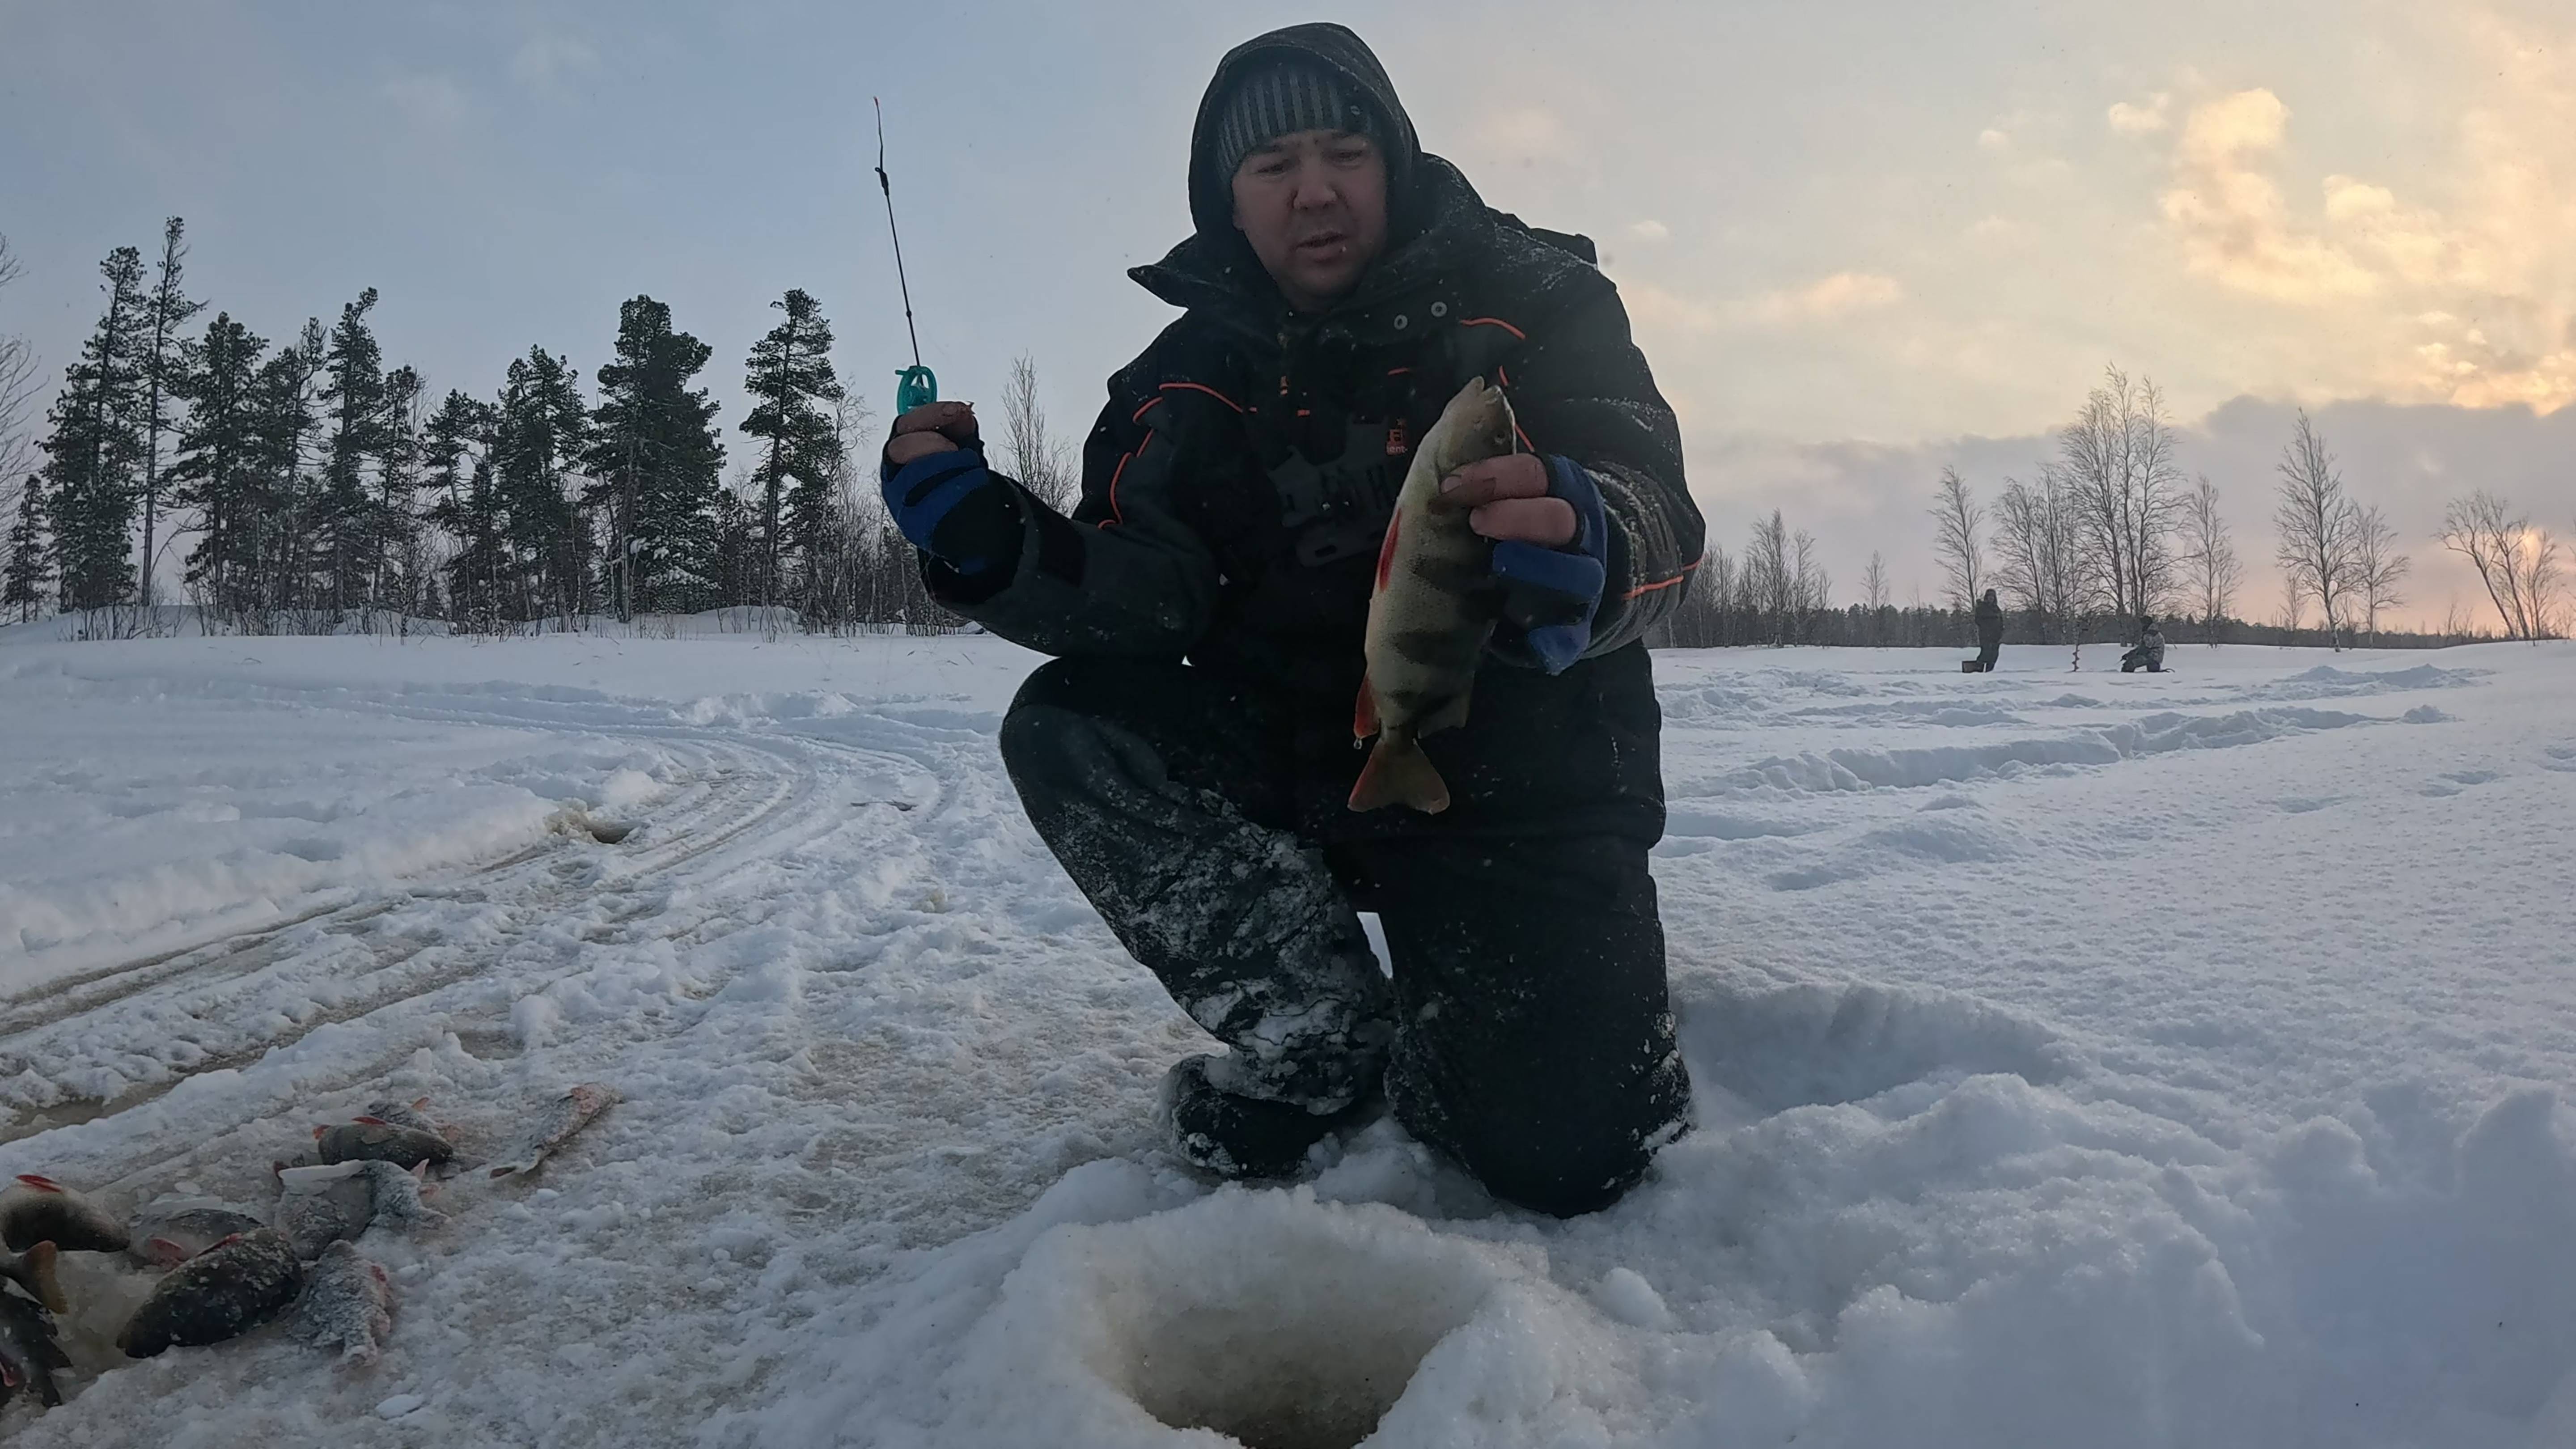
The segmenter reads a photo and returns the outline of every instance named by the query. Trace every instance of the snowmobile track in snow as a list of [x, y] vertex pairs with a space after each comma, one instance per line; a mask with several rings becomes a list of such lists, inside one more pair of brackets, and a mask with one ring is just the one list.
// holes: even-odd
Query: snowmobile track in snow
[[[821, 816], [825, 829], [847, 817], [829, 816], [823, 784], [835, 765], [890, 765], [907, 774], [925, 773], [917, 761], [811, 738], [749, 740], [737, 732], [653, 725], [606, 726], [593, 722], [582, 733], [648, 738], [686, 763], [684, 783], [633, 816], [634, 829], [616, 847], [593, 843], [585, 818], [558, 816], [558, 837], [465, 872], [381, 896], [311, 909], [262, 929], [225, 935], [38, 988], [0, 1007], [0, 1078], [50, 1078], [49, 1065], [79, 1050], [93, 1080], [112, 1075], [114, 1087], [21, 1102], [21, 1116], [0, 1132], [0, 1142], [142, 1106], [197, 1075], [249, 1066], [324, 1027], [414, 1008], [445, 1020], [470, 1003], [438, 1000], [501, 969], [509, 952], [581, 902], [650, 888], [688, 867], [695, 878], [734, 867], [719, 854], [740, 842], [758, 841], [754, 861], [795, 845]], [[511, 980], [510, 991], [525, 995], [585, 966], [564, 962]], [[421, 923], [419, 912], [444, 904], [477, 907], [463, 919]], [[659, 906], [637, 904], [608, 923], [658, 914]], [[387, 1066], [381, 1059], [351, 1077], [354, 1082]], [[306, 1081], [307, 1094], [328, 1090], [327, 1083]], [[407, 1037], [394, 1059], [420, 1045]], [[284, 1010], [262, 998], [291, 998]], [[462, 925], [471, 939], [450, 940]]]

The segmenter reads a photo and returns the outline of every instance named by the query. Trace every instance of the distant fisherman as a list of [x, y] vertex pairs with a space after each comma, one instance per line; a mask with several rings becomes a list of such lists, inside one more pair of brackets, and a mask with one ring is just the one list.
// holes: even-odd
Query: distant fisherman
[[[1619, 1198], [1686, 1118], [1688, 1093], [1668, 1008], [1664, 943], [1647, 854], [1664, 829], [1659, 714], [1643, 637], [1678, 605], [1703, 544], [1674, 422], [1587, 239], [1535, 228], [1487, 207], [1453, 165], [1425, 151], [1376, 56], [1347, 28], [1313, 23], [1262, 35], [1224, 56], [1198, 108], [1185, 186], [1197, 234], [1131, 277], [1184, 312], [1118, 376], [1085, 448], [1082, 496], [1068, 518], [989, 466], [971, 407], [939, 402], [901, 416], [881, 458], [883, 494], [937, 601], [1054, 660], [1028, 679], [1000, 728], [1000, 750], [1033, 825], [1121, 942], [1226, 1050], [1175, 1063], [1162, 1092], [1175, 1149], [1191, 1164], [1234, 1178], [1289, 1176], [1327, 1136], [1385, 1103], [1403, 1126], [1507, 1200], [1551, 1214], [1585, 1213]], [[1470, 709], [1422, 696], [1423, 716], [1386, 742], [1384, 791], [1357, 788], [1371, 752], [1353, 748], [1374, 579], [1401, 481], [1443, 410], [1477, 377], [1499, 386], [1516, 426], [1509, 446], [1453, 464], [1438, 486], [1467, 529], [1435, 565], [1451, 595], [1491, 609], [1490, 638], [1453, 662], [1425, 630], [1412, 641]], [[1394, 972], [1383, 976], [1355, 911], [1380, 913]]]

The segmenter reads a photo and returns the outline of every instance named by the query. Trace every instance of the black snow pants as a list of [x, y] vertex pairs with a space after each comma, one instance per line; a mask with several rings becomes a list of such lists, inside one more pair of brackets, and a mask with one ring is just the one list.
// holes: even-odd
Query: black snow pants
[[[1644, 841], [1617, 836], [1443, 831], [1441, 818], [1393, 811], [1339, 821], [1316, 805], [1277, 695], [1177, 663], [1063, 659], [1041, 667], [1021, 689], [1000, 731], [1003, 759], [1036, 829], [1126, 948], [1161, 980], [1181, 1008], [1231, 1050], [1206, 1075], [1227, 1091], [1331, 1114], [1384, 1090], [1396, 1120], [1507, 1201], [1561, 1216], [1602, 1208], [1630, 1187], [1685, 1116], [1689, 1095], [1669, 1012], [1662, 931]], [[1394, 969], [1389, 981], [1370, 950], [1354, 911], [1378, 911]]]
[[1999, 657], [2000, 638], [1982, 643], [1977, 660], [1979, 672], [1993, 672]]

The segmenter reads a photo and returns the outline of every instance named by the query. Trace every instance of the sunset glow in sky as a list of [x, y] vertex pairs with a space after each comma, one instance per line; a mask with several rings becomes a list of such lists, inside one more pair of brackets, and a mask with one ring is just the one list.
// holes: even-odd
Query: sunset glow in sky
[[1693, 482], [1721, 543], [1775, 505], [1818, 535], [1847, 596], [1870, 550], [1885, 551], [1901, 598], [1933, 587], [1926, 502], [1943, 461], [1986, 492], [2029, 469], [2107, 363], [2157, 380], [2187, 433], [2185, 465], [2218, 480], [2254, 574], [2244, 614], [2271, 615], [2270, 470], [2293, 404], [2315, 411], [2356, 495], [2389, 511], [2419, 561], [2414, 614], [2475, 593], [2430, 537], [2447, 495], [2492, 486], [2564, 536], [2576, 527], [2576, 14], [2563, 0], [2071, 6], [1845, 4], [1264, 6], [467, 4], [344, 7], [0, 0], [0, 223], [30, 267], [0, 309], [58, 371], [97, 312], [94, 264], [114, 244], [150, 245], [165, 213], [190, 219], [194, 291], [274, 339], [374, 284], [387, 357], [481, 394], [534, 342], [596, 368], [623, 298], [647, 290], [717, 349], [710, 380], [729, 399], [768, 300], [790, 285], [814, 290], [838, 325], [843, 374], [881, 402], [907, 355], [873, 182], [868, 96], [885, 97], [925, 351], [955, 397], [990, 392], [1014, 353], [1034, 355], [1061, 427], [1087, 426], [1103, 379], [1169, 315], [1120, 274], [1181, 237], [1187, 128], [1201, 86], [1225, 47], [1278, 22], [1340, 17], [1379, 49], [1430, 148], [1457, 161], [1494, 206], [1597, 238], [1689, 440]]

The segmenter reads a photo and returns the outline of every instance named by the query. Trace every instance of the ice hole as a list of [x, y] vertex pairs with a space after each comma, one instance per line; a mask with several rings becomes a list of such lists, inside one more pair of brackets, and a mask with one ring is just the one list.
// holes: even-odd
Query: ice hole
[[1433, 1347], [1475, 1315], [1500, 1283], [1523, 1274], [1510, 1250], [1439, 1235], [1408, 1215], [1379, 1205], [1324, 1205], [1303, 1192], [1229, 1193], [1153, 1218], [1087, 1230], [1031, 1256], [1014, 1288], [1051, 1308], [1018, 1325], [1052, 1354], [1071, 1347], [1104, 1386], [1169, 1428], [1214, 1430], [1252, 1449], [1347, 1449], [1367, 1438], [1405, 1392]]

